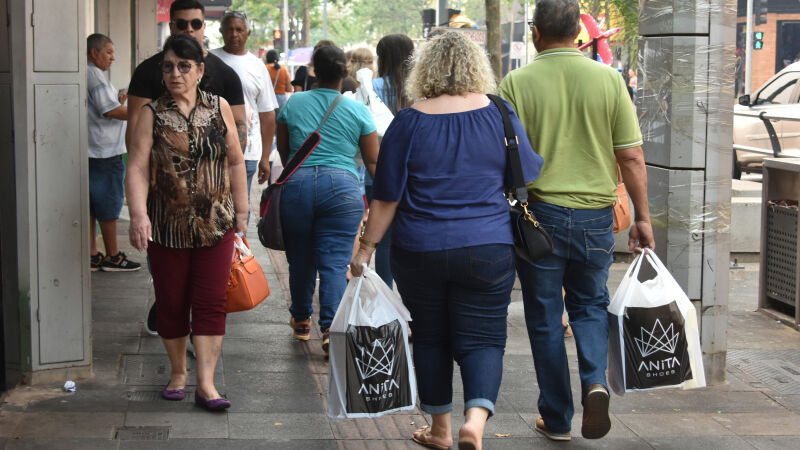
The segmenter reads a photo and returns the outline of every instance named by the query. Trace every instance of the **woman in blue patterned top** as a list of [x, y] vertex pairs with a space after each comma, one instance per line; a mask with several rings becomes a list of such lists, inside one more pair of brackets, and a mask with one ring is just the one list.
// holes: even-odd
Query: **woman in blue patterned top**
[[[483, 50], [457, 32], [447, 32], [429, 41], [422, 49], [406, 86], [410, 98], [424, 99], [398, 113], [382, 140], [374, 182], [374, 198], [367, 227], [351, 266], [354, 275], [361, 275], [361, 264], [368, 261], [377, 243], [392, 223], [391, 267], [404, 303], [411, 312], [415, 363], [421, 409], [433, 416], [432, 426], [415, 431], [413, 440], [432, 449], [452, 446], [451, 420], [453, 359], [459, 364], [463, 383], [466, 421], [459, 432], [459, 448], [479, 448], [486, 420], [493, 414], [502, 375], [502, 362], [506, 340], [507, 310], [515, 277], [513, 241], [508, 202], [505, 197], [507, 160], [502, 115], [485, 94], [497, 91], [494, 76]], [[517, 136], [525, 181], [536, 179], [543, 160], [533, 151], [518, 117], [511, 111], [511, 119]]]

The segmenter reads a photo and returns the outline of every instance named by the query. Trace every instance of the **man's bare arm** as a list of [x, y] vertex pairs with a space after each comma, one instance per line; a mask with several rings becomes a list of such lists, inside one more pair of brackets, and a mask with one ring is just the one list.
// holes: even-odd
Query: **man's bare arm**
[[639, 252], [641, 248], [655, 249], [655, 245], [652, 228], [650, 221], [649, 205], [647, 197], [647, 175], [642, 148], [639, 146], [615, 151], [616, 160], [619, 165], [624, 183], [635, 209], [634, 223], [630, 229], [629, 249]]
[[107, 117], [119, 120], [124, 121], [128, 119], [128, 111], [126, 105], [121, 105], [116, 108], [112, 110], [105, 113], [104, 116]]
[[244, 152], [247, 147], [248, 122], [247, 121], [245, 105], [240, 105], [230, 106], [232, 112], [234, 117], [234, 121], [241, 149]]
[[144, 106], [152, 101], [153, 99], [129, 95], [127, 99], [128, 103], [127, 110], [128, 114], [127, 118], [128, 122], [125, 139], [126, 145], [127, 148], [131, 148], [133, 136], [136, 129], [139, 116]]
[[258, 181], [260, 184], [265, 182], [269, 178], [270, 174], [269, 158], [272, 144], [275, 133], [275, 110], [259, 114], [262, 144], [262, 152], [258, 167]]

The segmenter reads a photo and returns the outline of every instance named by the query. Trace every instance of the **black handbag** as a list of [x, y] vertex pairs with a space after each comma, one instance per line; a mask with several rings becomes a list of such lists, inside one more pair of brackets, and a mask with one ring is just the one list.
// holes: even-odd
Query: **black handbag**
[[532, 262], [550, 255], [553, 251], [552, 239], [539, 223], [532, 210], [528, 210], [528, 193], [524, 180], [518, 146], [518, 141], [511, 122], [507, 108], [500, 97], [489, 94], [488, 96], [500, 111], [503, 121], [511, 185], [510, 190], [517, 201], [510, 209], [511, 222], [514, 240], [515, 253], [518, 257], [528, 262]]
[[262, 192], [260, 204], [260, 217], [257, 227], [259, 240], [265, 247], [275, 250], [285, 251], [285, 247], [280, 216], [280, 203], [283, 186], [290, 176], [299, 168], [321, 141], [319, 131], [343, 96], [339, 94], [333, 101], [316, 130], [309, 135], [286, 166], [277, 180]]

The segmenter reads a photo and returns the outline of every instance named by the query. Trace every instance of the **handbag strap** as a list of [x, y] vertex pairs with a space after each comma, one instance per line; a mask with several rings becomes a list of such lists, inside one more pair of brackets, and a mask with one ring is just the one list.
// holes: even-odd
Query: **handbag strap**
[[[280, 66], [277, 70], [276, 68], [276, 75], [275, 79], [273, 83], [273, 91], [275, 90], [279, 80], [281, 73], [281, 68]], [[273, 67], [274, 69], [274, 66]]]
[[[306, 150], [301, 153], [303, 147], [302, 145], [287, 164], [275, 184], [283, 184], [306, 159], [316, 147], [316, 145], [306, 148]], [[306, 139], [307, 140], [312, 136], [319, 133], [319, 131], [328, 119], [336, 106], [340, 102], [343, 97], [342, 94], [338, 94], [329, 107], [325, 115], [317, 127]]]
[[489, 98], [496, 106], [500, 112], [503, 122], [505, 137], [505, 143], [508, 154], [508, 162], [511, 174], [511, 180], [515, 198], [523, 205], [527, 205], [528, 201], [528, 192], [524, 182], [524, 178], [518, 145], [518, 140], [513, 128], [507, 108], [499, 96], [491, 94], [486, 94]]

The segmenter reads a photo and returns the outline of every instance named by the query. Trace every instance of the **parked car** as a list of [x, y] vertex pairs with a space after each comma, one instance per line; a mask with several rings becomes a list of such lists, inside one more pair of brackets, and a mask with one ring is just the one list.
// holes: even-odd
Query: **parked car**
[[[773, 147], [765, 122], [757, 116], [763, 111], [770, 115], [800, 118], [800, 61], [789, 65], [767, 81], [752, 95], [739, 96], [739, 104], [734, 106], [733, 132], [734, 158], [733, 176], [738, 179], [742, 173], [762, 173], [762, 159], [775, 156]], [[800, 157], [800, 121], [780, 120], [770, 120], [781, 149], [781, 156], [789, 156]], [[740, 114], [749, 113], [752, 117]]]

